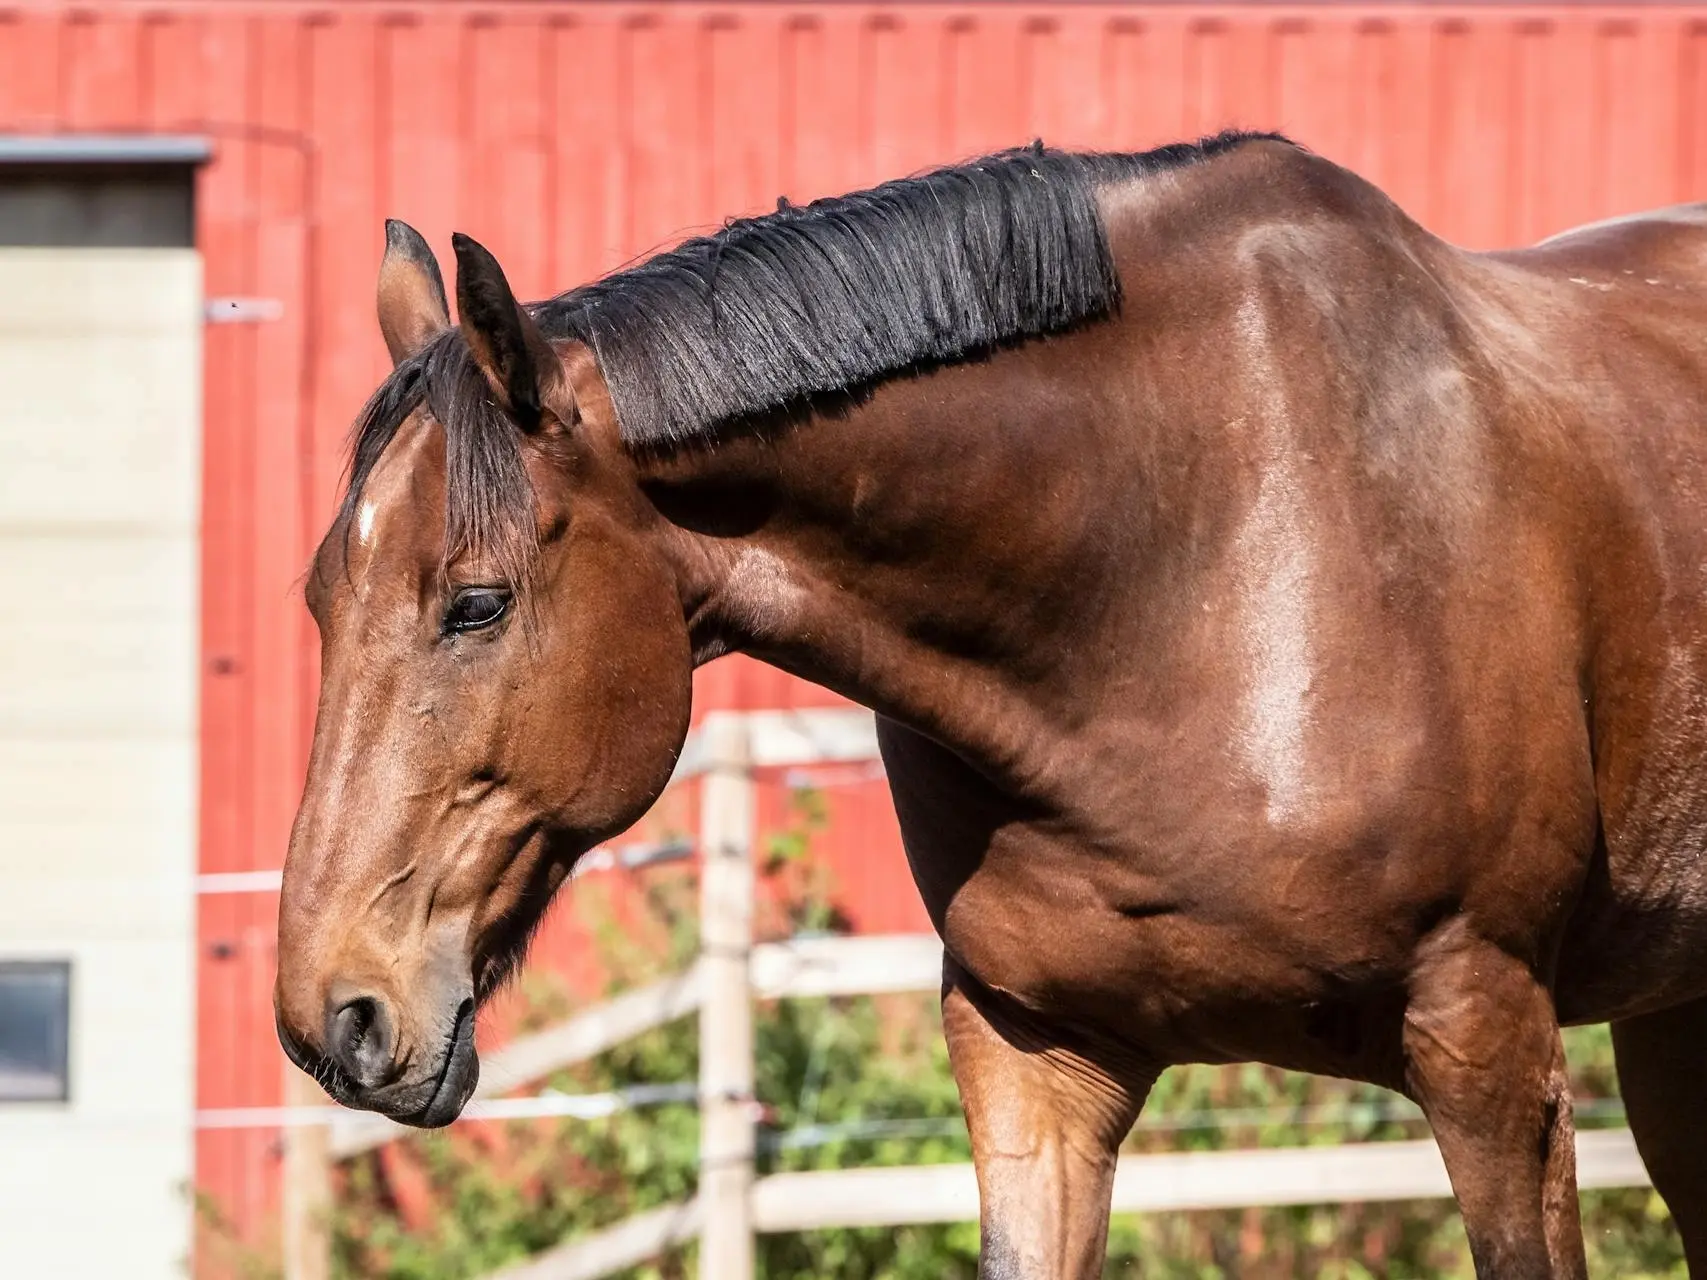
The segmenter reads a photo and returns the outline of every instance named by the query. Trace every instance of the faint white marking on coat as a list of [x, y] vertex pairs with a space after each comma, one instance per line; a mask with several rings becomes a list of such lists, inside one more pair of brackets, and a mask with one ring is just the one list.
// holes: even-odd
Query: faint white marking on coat
[[793, 579], [787, 565], [774, 553], [755, 547], [742, 549], [723, 584], [726, 607], [735, 625], [755, 635], [772, 635], [790, 625], [798, 615], [802, 591]]
[[1246, 723], [1245, 746], [1251, 767], [1267, 786], [1269, 817], [1282, 820], [1295, 810], [1306, 794], [1305, 739], [1314, 662], [1311, 641], [1312, 547], [1303, 526], [1297, 480], [1290, 465], [1276, 458], [1264, 480], [1256, 505], [1239, 534], [1241, 552], [1247, 559], [1242, 628], [1249, 683], [1244, 705]]
[[[1263, 437], [1258, 443], [1263, 471], [1257, 498], [1237, 535], [1240, 581], [1238, 624], [1246, 671], [1241, 748], [1249, 768], [1266, 788], [1269, 820], [1282, 822], [1297, 812], [1307, 795], [1306, 731], [1310, 712], [1308, 697], [1313, 683], [1312, 618], [1313, 550], [1296, 446], [1284, 402], [1271, 403], [1249, 426]], [[1267, 320], [1261, 301], [1253, 296], [1240, 306], [1237, 325], [1246, 358], [1260, 365], [1269, 362]], [[1285, 385], [1277, 369], [1259, 381], [1267, 386]]]
[[370, 501], [362, 504], [358, 516], [358, 538], [361, 544], [366, 546], [370, 543], [376, 514], [376, 505]]

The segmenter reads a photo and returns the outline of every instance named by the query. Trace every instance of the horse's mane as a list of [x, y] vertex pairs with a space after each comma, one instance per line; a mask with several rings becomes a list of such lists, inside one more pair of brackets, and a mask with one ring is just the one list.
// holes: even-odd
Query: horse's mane
[[[546, 337], [579, 339], [591, 346], [612, 396], [622, 436], [631, 447], [657, 449], [714, 439], [719, 430], [742, 419], [808, 405], [817, 397], [847, 393], [919, 368], [975, 357], [1006, 344], [1060, 332], [1110, 315], [1119, 308], [1120, 287], [1095, 199], [1098, 188], [1201, 162], [1265, 134], [1227, 132], [1138, 154], [1079, 154], [1032, 146], [801, 206], [780, 203], [775, 213], [737, 221], [623, 271], [530, 308]], [[453, 329], [397, 368], [371, 399], [358, 424], [345, 514], [398, 426], [424, 399], [447, 433], [447, 558], [492, 540], [515, 512], [531, 510], [513, 428], [492, 409], [460, 334]]]
[[1056, 333], [1117, 308], [1119, 285], [1094, 197], [1097, 185], [1204, 159], [1243, 141], [1245, 134], [1225, 135], [1138, 155], [1086, 155], [1047, 150], [1040, 144], [803, 206], [781, 205], [775, 213], [742, 221], [541, 305], [535, 313], [546, 336], [579, 338], [593, 349], [610, 392], [625, 441], [649, 448], [700, 439], [732, 421], [865, 385], [922, 364], [956, 361], [1014, 340]]

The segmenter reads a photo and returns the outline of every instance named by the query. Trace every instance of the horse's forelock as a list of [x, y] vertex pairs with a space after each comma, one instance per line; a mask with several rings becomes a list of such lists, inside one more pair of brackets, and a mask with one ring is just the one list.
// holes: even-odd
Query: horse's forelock
[[519, 431], [492, 402], [490, 390], [459, 331], [452, 329], [397, 366], [375, 392], [358, 417], [353, 437], [348, 480], [338, 522], [350, 528], [366, 485], [379, 460], [409, 417], [424, 405], [443, 431], [445, 443], [445, 535], [440, 567], [469, 556], [491, 557], [508, 583], [519, 588], [527, 582], [537, 548], [534, 497], [522, 457]]

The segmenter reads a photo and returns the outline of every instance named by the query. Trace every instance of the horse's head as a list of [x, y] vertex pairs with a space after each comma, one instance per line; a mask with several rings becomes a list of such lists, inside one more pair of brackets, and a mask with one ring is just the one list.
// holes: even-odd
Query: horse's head
[[341, 1101], [427, 1126], [454, 1119], [474, 1087], [473, 1012], [519, 958], [551, 895], [585, 849], [635, 820], [664, 787], [687, 728], [692, 660], [676, 579], [664, 559], [590, 355], [583, 346], [552, 347], [514, 298], [495, 260], [472, 240], [457, 238], [459, 327], [452, 327], [438, 266], [417, 232], [393, 222], [379, 281], [379, 321], [396, 367], [363, 414], [348, 494], [308, 576], [307, 599], [322, 638], [321, 690], [307, 784], [290, 843], [281, 899], [276, 1015], [285, 1050]]

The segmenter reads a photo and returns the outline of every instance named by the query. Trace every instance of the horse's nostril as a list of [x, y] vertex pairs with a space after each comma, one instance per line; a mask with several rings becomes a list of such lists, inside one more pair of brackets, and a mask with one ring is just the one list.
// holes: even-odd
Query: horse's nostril
[[351, 1079], [364, 1089], [375, 1089], [388, 1082], [394, 1063], [394, 1041], [392, 1020], [385, 1003], [375, 998], [363, 996], [348, 1001], [328, 1014], [326, 1033], [327, 1054]]

